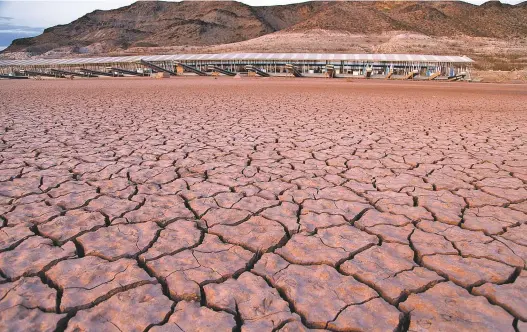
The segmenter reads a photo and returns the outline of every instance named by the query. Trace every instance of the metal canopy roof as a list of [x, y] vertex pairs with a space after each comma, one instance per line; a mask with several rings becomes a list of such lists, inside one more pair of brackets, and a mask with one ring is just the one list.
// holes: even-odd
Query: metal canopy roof
[[470, 63], [475, 61], [465, 56], [447, 56], [427, 55], [405, 54], [339, 54], [307, 53], [223, 53], [221, 54], [189, 54], [134, 56], [114, 57], [77, 58], [61, 59], [40, 59], [18, 60], [0, 60], [0, 66], [17, 66], [40, 65], [74, 65], [136, 62], [140, 60], [151, 61], [186, 61], [199, 60], [206, 61], [253, 60], [258, 61], [271, 60], [294, 61], [306, 60], [311, 61], [341, 61], [364, 62], [438, 62], [461, 63]]

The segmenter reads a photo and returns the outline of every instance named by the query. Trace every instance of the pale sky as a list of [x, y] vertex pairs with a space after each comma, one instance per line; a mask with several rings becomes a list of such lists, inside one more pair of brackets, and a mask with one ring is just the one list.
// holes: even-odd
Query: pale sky
[[[0, 50], [10, 44], [13, 39], [34, 36], [42, 33], [43, 29], [60, 24], [66, 24], [84, 15], [97, 9], [101, 9], [105, 10], [118, 8], [135, 2], [135, 0], [72, 0], [68, 1], [44, 0], [34, 0], [30, 1], [20, 0], [0, 0]], [[304, 2], [300, 0], [244, 0], [240, 1], [250, 5], [271, 5]], [[521, 2], [523, 0], [505, 0], [504, 2], [514, 4]], [[478, 4], [485, 2], [485, 0], [471, 0], [467, 2]]]

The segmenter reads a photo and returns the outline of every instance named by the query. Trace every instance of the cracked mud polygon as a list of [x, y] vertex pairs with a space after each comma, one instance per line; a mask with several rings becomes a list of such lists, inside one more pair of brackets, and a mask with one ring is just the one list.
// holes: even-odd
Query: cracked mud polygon
[[336, 81], [327, 80], [186, 78], [169, 80], [125, 79], [58, 81], [0, 82], [0, 331], [312, 331], [527, 331], [527, 91], [524, 86], [456, 83]]

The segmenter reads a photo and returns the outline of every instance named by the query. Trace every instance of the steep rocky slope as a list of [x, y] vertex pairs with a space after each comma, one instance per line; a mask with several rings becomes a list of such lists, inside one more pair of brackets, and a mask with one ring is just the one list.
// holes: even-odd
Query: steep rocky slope
[[41, 54], [54, 50], [63, 50], [67, 53], [104, 53], [117, 52], [133, 48], [170, 47], [202, 47], [242, 42], [274, 33], [304, 33], [318, 30], [349, 34], [376, 35], [397, 31], [417, 33], [422, 35], [452, 38], [468, 37], [501, 39], [506, 40], [527, 38], [527, 2], [509, 5], [494, 1], [478, 6], [462, 2], [426, 2], [406, 1], [388, 2], [354, 1], [323, 2], [319, 1], [279, 6], [262, 6], [252, 7], [235, 1], [218, 1], [148, 2], [142, 1], [119, 9], [107, 11], [94, 11], [69, 24], [49, 28], [40, 36], [15, 40], [5, 52], [28, 52], [32, 54]]
[[131, 46], [169, 46], [192, 45], [210, 45], [236, 42], [250, 39], [271, 33], [296, 24], [326, 7], [327, 3], [317, 2], [308, 4], [277, 7], [252, 7], [235, 1], [215, 1], [151, 2], [141, 1], [125, 7], [108, 11], [94, 11], [68, 24], [47, 29], [40, 36], [15, 40], [5, 52], [26, 51], [41, 53], [60, 47], [73, 46], [82, 52], [84, 47], [107, 50], [118, 48], [127, 48]]

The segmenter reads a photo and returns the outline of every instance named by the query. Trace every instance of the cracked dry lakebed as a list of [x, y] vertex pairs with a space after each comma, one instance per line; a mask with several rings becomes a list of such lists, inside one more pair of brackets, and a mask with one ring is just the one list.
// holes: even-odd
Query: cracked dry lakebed
[[0, 91], [0, 331], [247, 331], [527, 331], [527, 86], [433, 82], [408, 82], [289, 79], [174, 78], [167, 80], [124, 78], [92, 80], [1, 81]]

